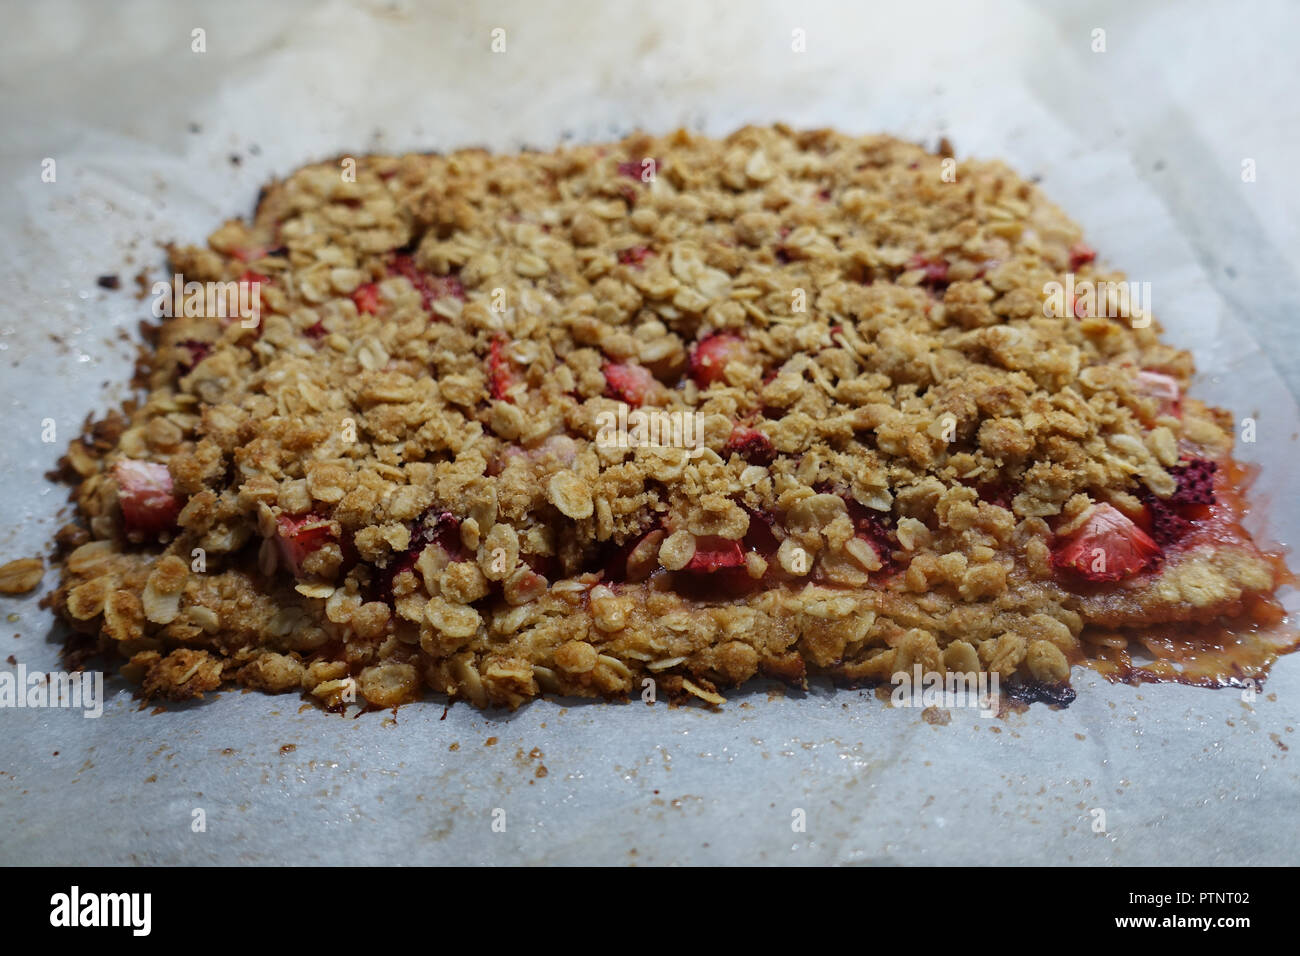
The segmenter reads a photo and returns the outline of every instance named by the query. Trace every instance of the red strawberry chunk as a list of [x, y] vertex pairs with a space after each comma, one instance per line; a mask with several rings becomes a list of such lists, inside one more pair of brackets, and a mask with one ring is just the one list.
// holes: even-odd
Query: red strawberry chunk
[[639, 181], [643, 181], [643, 175], [657, 173], [659, 166], [658, 160], [651, 157], [632, 161], [620, 162], [617, 168], [620, 174]]
[[1178, 464], [1169, 468], [1169, 472], [1177, 481], [1177, 488], [1168, 501], [1173, 504], [1200, 505], [1214, 504], [1216, 500], [1214, 485], [1217, 463], [1203, 458], [1185, 458]]
[[641, 267], [641, 265], [648, 256], [653, 254], [651, 250], [645, 246], [635, 246], [630, 248], [619, 251], [617, 255], [618, 260], [621, 264], [630, 265], [636, 267]]
[[460, 518], [448, 511], [435, 512], [431, 509], [417, 521], [413, 529], [407, 555], [414, 561], [428, 544], [435, 544], [440, 548], [454, 561], [464, 560], [465, 556], [460, 535]]
[[121, 506], [124, 526], [128, 534], [152, 537], [174, 528], [181, 504], [174, 495], [172, 478], [165, 464], [146, 461], [125, 459], [115, 463], [114, 476], [118, 489], [118, 498]]
[[1069, 248], [1069, 265], [1070, 271], [1075, 271], [1083, 265], [1093, 262], [1097, 256], [1097, 251], [1085, 242], [1077, 242]]
[[690, 357], [690, 375], [703, 388], [723, 379], [727, 365], [733, 362], [747, 364], [752, 358], [751, 349], [743, 339], [735, 334], [719, 332], [711, 334], [698, 341], [692, 350]]
[[[245, 263], [268, 257], [287, 255], [287, 248], [282, 245], [264, 245], [231, 250], [231, 255], [239, 261]], [[276, 230], [278, 236], [279, 226]]]
[[393, 586], [396, 579], [402, 573], [415, 570], [417, 562], [424, 550], [431, 545], [441, 550], [451, 562], [458, 562], [466, 558], [460, 536], [460, 519], [449, 512], [430, 509], [415, 522], [411, 529], [411, 536], [407, 549], [403, 554], [394, 556], [386, 568], [378, 569], [371, 587], [372, 599], [385, 602], [391, 606], [394, 602]]
[[980, 483], [975, 486], [977, 493], [982, 501], [1010, 510], [1012, 509], [1013, 500], [1018, 493], [1018, 487], [998, 481]]
[[302, 577], [302, 563], [311, 554], [332, 540], [333, 534], [329, 520], [314, 514], [302, 516], [280, 515], [277, 519], [277, 542], [283, 563], [289, 568], [295, 577]]
[[360, 286], [353, 292], [352, 297], [359, 313], [368, 314], [377, 314], [381, 300], [377, 283], [367, 283]]
[[908, 270], [924, 269], [924, 281], [932, 283], [943, 283], [947, 281], [949, 265], [947, 261], [941, 258], [930, 258], [917, 254], [912, 257], [907, 264]]
[[434, 300], [445, 297], [454, 297], [462, 300], [466, 298], [463, 286], [457, 276], [431, 276], [422, 272], [416, 267], [413, 257], [406, 255], [394, 256], [390, 269], [391, 273], [406, 278], [421, 295], [422, 306], [426, 312], [431, 312]]
[[1146, 526], [1151, 538], [1163, 548], [1171, 546], [1192, 528], [1192, 523], [1178, 511], [1177, 506], [1148, 492], [1139, 496], [1144, 503], [1146, 510]]
[[328, 332], [322, 321], [318, 321], [305, 329], [304, 334], [313, 339], [318, 340], [326, 336]]
[[634, 407], [644, 404], [658, 390], [659, 384], [649, 370], [635, 363], [607, 363], [602, 368], [607, 384], [607, 393], [610, 397], [619, 399]]
[[1135, 575], [1158, 563], [1162, 555], [1161, 547], [1145, 532], [1119, 510], [1108, 504], [1099, 504], [1092, 508], [1085, 522], [1070, 536], [1062, 541], [1053, 555], [1053, 562], [1057, 568], [1073, 571], [1087, 580], [1095, 582], [1116, 581]]
[[[850, 519], [853, 521], [857, 537], [869, 543], [884, 566], [888, 568], [893, 566], [893, 552], [897, 544], [897, 536], [892, 524], [892, 516], [888, 513], [868, 508], [849, 496], [841, 494], [845, 501]], [[830, 488], [825, 488], [825, 493], [838, 493]]]
[[766, 557], [774, 555], [779, 548], [780, 543], [773, 530], [776, 525], [776, 520], [773, 515], [767, 512], [745, 507], [750, 519], [747, 531], [743, 542], [745, 548]]
[[1177, 380], [1167, 374], [1141, 369], [1136, 376], [1138, 393], [1143, 396], [1155, 399], [1158, 404], [1157, 414], [1181, 415], [1181, 389]]
[[720, 569], [744, 566], [745, 560], [740, 542], [716, 536], [698, 536], [696, 540], [696, 549], [694, 555], [684, 570], [692, 572], [712, 573]]
[[509, 390], [515, 383], [515, 377], [510, 365], [510, 360], [504, 352], [508, 343], [504, 336], [498, 334], [491, 342], [488, 364], [489, 368], [489, 386], [492, 397], [498, 400], [513, 401], [508, 394]]
[[746, 426], [735, 425], [723, 450], [724, 459], [735, 453], [751, 464], [766, 466], [775, 461], [777, 454], [768, 437], [760, 431]]
[[188, 354], [188, 358], [178, 358], [178, 364], [183, 374], [188, 374], [212, 352], [212, 343], [190, 339], [177, 342], [177, 348]]

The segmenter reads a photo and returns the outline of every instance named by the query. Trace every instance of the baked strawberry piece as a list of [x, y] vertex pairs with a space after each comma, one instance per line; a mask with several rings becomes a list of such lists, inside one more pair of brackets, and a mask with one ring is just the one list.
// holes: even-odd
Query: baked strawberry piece
[[1177, 380], [1166, 374], [1149, 370], [1141, 370], [1136, 375], [1138, 394], [1154, 400], [1157, 406], [1157, 414], [1179, 415], [1181, 411], [1182, 390]]
[[1082, 525], [1059, 545], [1052, 558], [1057, 567], [1074, 573], [1091, 582], [1117, 581], [1133, 576], [1158, 564], [1161, 554], [1161, 547], [1130, 519], [1110, 504], [1099, 504], [1092, 507]]
[[148, 461], [123, 459], [114, 464], [113, 473], [125, 531], [129, 537], [156, 538], [159, 534], [172, 531], [182, 504], [173, 493], [173, 481], [166, 464]]
[[465, 300], [465, 292], [459, 278], [453, 275], [439, 276], [427, 274], [418, 269], [412, 256], [402, 254], [395, 256], [389, 266], [390, 274], [405, 277], [419, 293], [424, 311], [433, 313], [433, 305], [439, 298], [450, 297]]
[[763, 466], [771, 464], [778, 456], [768, 437], [759, 430], [738, 424], [733, 429], [723, 450], [724, 457], [735, 453], [752, 464]]
[[283, 564], [296, 579], [302, 577], [304, 560], [334, 538], [330, 521], [317, 515], [310, 514], [303, 516], [280, 515], [277, 519], [277, 543]]
[[709, 335], [699, 341], [692, 350], [690, 358], [690, 375], [700, 386], [705, 387], [723, 380], [728, 365], [733, 362], [745, 365], [753, 360], [752, 350], [740, 336], [724, 332], [718, 332]]
[[494, 399], [510, 401], [509, 392], [517, 380], [506, 352], [507, 342], [504, 336], [495, 336], [491, 342], [488, 363], [490, 393]]
[[377, 283], [367, 283], [358, 287], [352, 294], [353, 301], [360, 313], [369, 314], [377, 314], [381, 303], [381, 298]]
[[652, 373], [644, 367], [633, 363], [619, 363], [607, 362], [602, 366], [607, 385], [607, 394], [634, 407], [638, 407], [651, 401], [660, 389], [659, 384]]

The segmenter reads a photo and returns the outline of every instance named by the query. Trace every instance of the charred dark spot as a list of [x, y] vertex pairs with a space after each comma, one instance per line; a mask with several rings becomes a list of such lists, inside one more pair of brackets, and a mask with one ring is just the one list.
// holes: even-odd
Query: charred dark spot
[[1039, 702], [1062, 708], [1068, 707], [1075, 699], [1077, 695], [1073, 687], [1067, 682], [1053, 683], [1029, 682], [1015, 682], [1004, 686], [1004, 692], [1009, 699], [1026, 704]]

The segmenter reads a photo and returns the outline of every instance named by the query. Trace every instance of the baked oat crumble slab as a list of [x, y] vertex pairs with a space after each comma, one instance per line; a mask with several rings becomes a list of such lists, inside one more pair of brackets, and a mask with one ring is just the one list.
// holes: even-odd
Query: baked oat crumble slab
[[[1089, 660], [1126, 678], [1175, 677], [1212, 684], [1260, 677], [1282, 645], [1263, 636], [1282, 616], [1273, 594], [1287, 571], [1242, 531], [1241, 470], [1231, 461], [1232, 419], [1185, 394], [1193, 358], [1159, 341], [1157, 324], [1107, 317], [1096, 303], [1045, 309], [1045, 287], [1065, 276], [1108, 281], [1077, 228], [1035, 188], [998, 162], [955, 161], [890, 138], [776, 128], [746, 128], [720, 141], [683, 133], [540, 153], [376, 156], [309, 166], [265, 190], [252, 221], [227, 221], [203, 247], [172, 247], [172, 268], [187, 282], [256, 285], [260, 322], [182, 314], [162, 322], [144, 367], [148, 397], [89, 429], [67, 452], [81, 524], [65, 528], [57, 612], [96, 649], [123, 657], [145, 695], [184, 699], [233, 683], [274, 692], [303, 688], [325, 704], [399, 705], [429, 688], [477, 705], [516, 705], [538, 694], [630, 697], [651, 677], [661, 693], [721, 702], [718, 690], [762, 674], [800, 685], [812, 674], [871, 684], [914, 669], [996, 672], [1009, 686], [1068, 703], [1071, 665]], [[641, 447], [601, 432], [630, 416], [675, 423], [674, 441]], [[1142, 645], [1157, 659], [1144, 670], [1126, 652]]]

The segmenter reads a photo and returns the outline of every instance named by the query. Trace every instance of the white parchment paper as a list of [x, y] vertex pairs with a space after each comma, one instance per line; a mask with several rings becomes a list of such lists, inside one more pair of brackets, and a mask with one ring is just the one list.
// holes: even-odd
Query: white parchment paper
[[[0, 323], [0, 561], [45, 552], [66, 497], [42, 478], [85, 418], [125, 399], [133, 348], [118, 335], [147, 314], [128, 289], [139, 269], [161, 272], [160, 240], [201, 241], [223, 218], [250, 213], [259, 185], [308, 161], [349, 151], [535, 146], [685, 125], [721, 134], [750, 121], [888, 132], [931, 143], [948, 134], [961, 155], [1003, 156], [1078, 219], [1105, 261], [1152, 285], [1155, 310], [1173, 340], [1197, 353], [1199, 394], [1258, 419], [1259, 440], [1241, 453], [1262, 465], [1256, 517], [1275, 542], [1300, 540], [1293, 490], [1300, 416], [1282, 375], [1294, 375], [1288, 345], [1297, 286], [1297, 88], [1288, 42], [1300, 23], [1286, 4], [872, 4], [542, 3], [318, 3], [6, 3], [0, 46], [0, 287], [6, 292]], [[102, 719], [56, 710], [0, 710], [0, 862], [101, 863], [1295, 863], [1300, 834], [1294, 728], [1300, 720], [1300, 656], [1280, 661], [1260, 698], [1174, 686], [1117, 687], [1076, 670], [1077, 703], [991, 721], [959, 709], [944, 727], [860, 693], [814, 685], [805, 695], [756, 685], [717, 713], [686, 707], [536, 702], [512, 714], [430, 702], [349, 720], [301, 708], [298, 697], [232, 693], [151, 715], [115, 677]], [[0, 653], [33, 668], [54, 669], [61, 636], [37, 596], [0, 600]], [[117, 272], [125, 290], [104, 292], [94, 277]], [[505, 29], [506, 53], [490, 52], [491, 30]], [[58, 444], [41, 443], [45, 418], [57, 423]], [[57, 161], [57, 182], [40, 181], [44, 158]], [[206, 53], [191, 52], [192, 30], [205, 30]], [[792, 51], [793, 30], [805, 30], [806, 53]], [[1106, 30], [1106, 52], [1093, 52], [1094, 29]], [[794, 810], [806, 812], [806, 833], [791, 829]], [[204, 810], [206, 831], [193, 832], [194, 810]], [[1247, 157], [1258, 178], [1241, 181]]]

